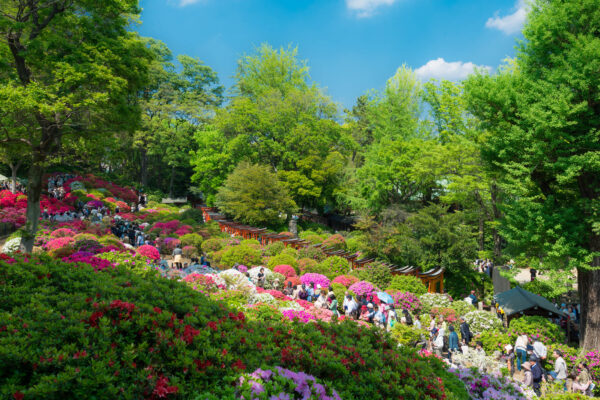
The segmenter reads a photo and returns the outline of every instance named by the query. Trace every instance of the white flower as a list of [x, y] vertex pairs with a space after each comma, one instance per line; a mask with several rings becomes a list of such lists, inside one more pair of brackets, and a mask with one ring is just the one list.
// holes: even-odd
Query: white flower
[[7, 241], [4, 245], [2, 249], [2, 253], [8, 254], [13, 253], [19, 250], [20, 249], [21, 239], [20, 237], [16, 237]]
[[250, 297], [249, 302], [249, 304], [264, 303], [271, 305], [277, 305], [277, 301], [271, 294], [267, 293], [255, 293]]

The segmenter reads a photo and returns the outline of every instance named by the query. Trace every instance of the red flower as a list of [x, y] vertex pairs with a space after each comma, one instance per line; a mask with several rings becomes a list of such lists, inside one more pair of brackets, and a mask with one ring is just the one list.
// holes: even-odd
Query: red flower
[[24, 394], [19, 391], [18, 391], [14, 393], [13, 396], [15, 400], [22, 400], [24, 398]]
[[216, 322], [212, 321], [209, 321], [207, 324], [209, 328], [215, 331], [217, 330], [217, 326]]
[[232, 365], [235, 369], [244, 370], [246, 369], [246, 365], [239, 359], [234, 363]]

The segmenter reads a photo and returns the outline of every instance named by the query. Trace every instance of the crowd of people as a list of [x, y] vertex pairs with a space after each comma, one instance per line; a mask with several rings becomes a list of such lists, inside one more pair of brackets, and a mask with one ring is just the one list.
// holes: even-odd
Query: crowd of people
[[[8, 180], [0, 181], [0, 191], [4, 190], [8, 190], [12, 192], [13, 192], [13, 184], [12, 180]], [[26, 185], [23, 184], [17, 181], [15, 182], [14, 183], [14, 193], [19, 192], [26, 194], [27, 190]]]

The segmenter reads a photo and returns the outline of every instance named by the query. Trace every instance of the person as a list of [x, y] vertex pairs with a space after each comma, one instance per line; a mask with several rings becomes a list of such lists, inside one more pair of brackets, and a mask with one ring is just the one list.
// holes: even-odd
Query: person
[[556, 349], [553, 353], [555, 360], [554, 367], [554, 371], [550, 371], [549, 375], [556, 381], [561, 383], [566, 381], [567, 375], [567, 366], [562, 353], [560, 350]]
[[588, 365], [580, 361], [578, 365], [579, 373], [575, 379], [572, 385], [571, 390], [574, 392], [581, 392], [585, 395], [588, 390], [591, 383]]
[[455, 331], [454, 326], [450, 325], [448, 329], [449, 329], [450, 335], [449, 333], [448, 346], [449, 351], [448, 355], [448, 359], [451, 361], [453, 353], [458, 352], [460, 351], [459, 346], [459, 339], [457, 334]]
[[575, 312], [573, 306], [568, 306], [567, 313], [568, 317], [572, 320], [571, 321], [575, 322], [577, 321], [577, 317]]
[[350, 296], [348, 291], [346, 291], [344, 297], [342, 307], [344, 311], [344, 314], [347, 315], [348, 305], [352, 296]]
[[539, 359], [535, 356], [530, 357], [531, 366], [532, 380], [532, 385], [535, 393], [539, 396], [541, 395], [541, 383], [543, 379], [543, 372], [539, 363]]
[[521, 365], [526, 361], [527, 351], [528, 339], [527, 335], [523, 334], [518, 337], [515, 344], [516, 357], [517, 361], [517, 370], [521, 372]]
[[472, 303], [472, 299], [469, 294], [469, 296], [465, 296], [463, 300], [465, 302], [468, 304], [473, 305]]
[[434, 327], [431, 332], [432, 332], [432, 345], [434, 352], [437, 356], [442, 357], [443, 345], [443, 332], [440, 332], [439, 329], [438, 329]]
[[374, 317], [375, 324], [380, 327], [385, 328], [386, 324], [386, 320], [384, 312], [384, 310], [378, 307], [378, 309]]
[[[182, 267], [181, 261], [182, 257], [182, 250], [180, 245], [178, 244], [173, 251], [172, 256], [173, 254], [174, 259], [173, 260], [173, 267], [179, 269], [183, 268]], [[134, 230], [130, 230], [131, 233]]]
[[373, 323], [374, 321], [375, 316], [376, 312], [375, 311], [372, 303], [368, 303], [367, 306], [367, 319], [369, 323]]
[[319, 288], [315, 294], [316, 298], [315, 305], [314, 303], [315, 308], [327, 308], [328, 304], [325, 296]]
[[386, 306], [387, 314], [387, 331], [389, 332], [394, 326], [397, 322], [397, 316], [394, 305], [392, 304], [393, 305], [388, 305]]
[[337, 309], [338, 307], [338, 301], [336, 298], [335, 294], [332, 294], [328, 296], [331, 298], [331, 303], [329, 306], [329, 310], [332, 311], [333, 315], [333, 317], [336, 317], [337, 318], [339, 314]]
[[478, 302], [478, 300], [475, 294], [475, 291], [473, 290], [471, 290], [471, 292], [469, 296], [471, 299], [471, 304], [475, 306], [477, 306]]
[[514, 374], [515, 368], [515, 355], [513, 350], [513, 346], [509, 344], [508, 344], [504, 347], [505, 353], [504, 357], [507, 363], [507, 367], [511, 376], [515, 375]]
[[[402, 312], [405, 323], [409, 326], [413, 325], [413, 321], [412, 317], [407, 309], [403, 309]], [[420, 326], [420, 323], [419, 324]]]
[[308, 297], [308, 293], [305, 284], [302, 284], [300, 290], [298, 294], [298, 298], [302, 300], [307, 301]]
[[294, 291], [294, 289], [291, 281], [288, 281], [287, 284], [286, 288], [284, 290], [284, 294], [290, 297], [293, 295]]
[[262, 288], [264, 288], [265, 277], [264, 268], [261, 267], [257, 276], [257, 285]]
[[532, 282], [536, 279], [537, 271], [535, 268], [530, 268], [530, 281]]
[[346, 316], [354, 316], [356, 320], [357, 314], [358, 304], [350, 293], [348, 293], [346, 297], [347, 307], [345, 310]]
[[417, 329], [422, 329], [422, 325], [420, 319], [420, 315], [417, 314], [415, 317], [414, 323], [414, 327]]
[[526, 362], [524, 363], [523, 363], [522, 367], [524, 371], [524, 377], [522, 382], [525, 387], [532, 387], [533, 385], [533, 377], [531, 369], [531, 364], [530, 362]]
[[[309, 284], [306, 290], [308, 294], [307, 301], [312, 302], [315, 298], [317, 294], [315, 292], [314, 288], [312, 284]], [[317, 289], [320, 289], [320, 285], [317, 285]]]
[[472, 338], [472, 334], [471, 334], [469, 325], [463, 317], [460, 318], [461, 323], [460, 326], [461, 340], [462, 340], [468, 345], [470, 342]]
[[537, 340], [533, 343], [532, 355], [533, 354], [541, 360], [545, 360], [547, 356], [547, 348], [541, 341]]

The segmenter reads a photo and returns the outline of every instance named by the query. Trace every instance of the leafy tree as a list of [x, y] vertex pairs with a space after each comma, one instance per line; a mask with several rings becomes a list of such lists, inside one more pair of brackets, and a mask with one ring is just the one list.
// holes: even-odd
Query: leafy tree
[[0, 16], [0, 66], [0, 126], [11, 126], [19, 128], [4, 132], [0, 146], [17, 143], [23, 144], [28, 150], [22, 155], [31, 160], [28, 176], [28, 195], [26, 233], [23, 237], [25, 248], [31, 251], [40, 213], [39, 203], [44, 169], [64, 143], [86, 136], [110, 135], [112, 131], [130, 129], [139, 116], [131, 97], [132, 92], [144, 84], [149, 56], [138, 35], [127, 30], [133, 16], [139, 13], [137, 0], [109, 0], [98, 2], [79, 0], [3, 0]]
[[192, 162], [195, 172], [193, 178], [210, 204], [214, 198], [214, 194], [229, 172], [241, 161], [269, 165], [274, 169], [298, 205], [306, 207], [323, 209], [326, 205], [334, 203], [336, 192], [345, 163], [344, 157], [348, 150], [348, 140], [343, 130], [336, 121], [337, 107], [311, 82], [306, 63], [298, 59], [296, 49], [275, 49], [263, 44], [253, 55], [244, 56], [239, 62], [231, 99], [227, 106], [217, 112], [214, 124], [196, 134], [198, 149], [193, 156]]
[[229, 175], [226, 181], [217, 194], [216, 203], [225, 214], [240, 222], [255, 226], [276, 224], [287, 218], [296, 209], [296, 205], [289, 195], [286, 189], [277, 179], [277, 175], [270, 171], [269, 167], [243, 162]]
[[600, 14], [595, 0], [575, 1], [538, 1], [533, 4], [524, 31], [525, 40], [521, 45], [515, 62], [492, 77], [482, 74], [470, 78], [465, 85], [470, 109], [482, 122], [483, 127], [491, 133], [483, 148], [483, 156], [488, 166], [499, 174], [501, 188], [505, 191], [503, 233], [513, 254], [542, 259], [541, 267], [566, 271], [577, 267], [581, 312], [582, 345], [587, 350], [600, 347], [600, 224], [597, 219], [600, 208], [600, 142], [598, 134], [600, 119], [600, 77], [597, 73], [600, 66], [600, 39], [597, 34], [600, 29]]

